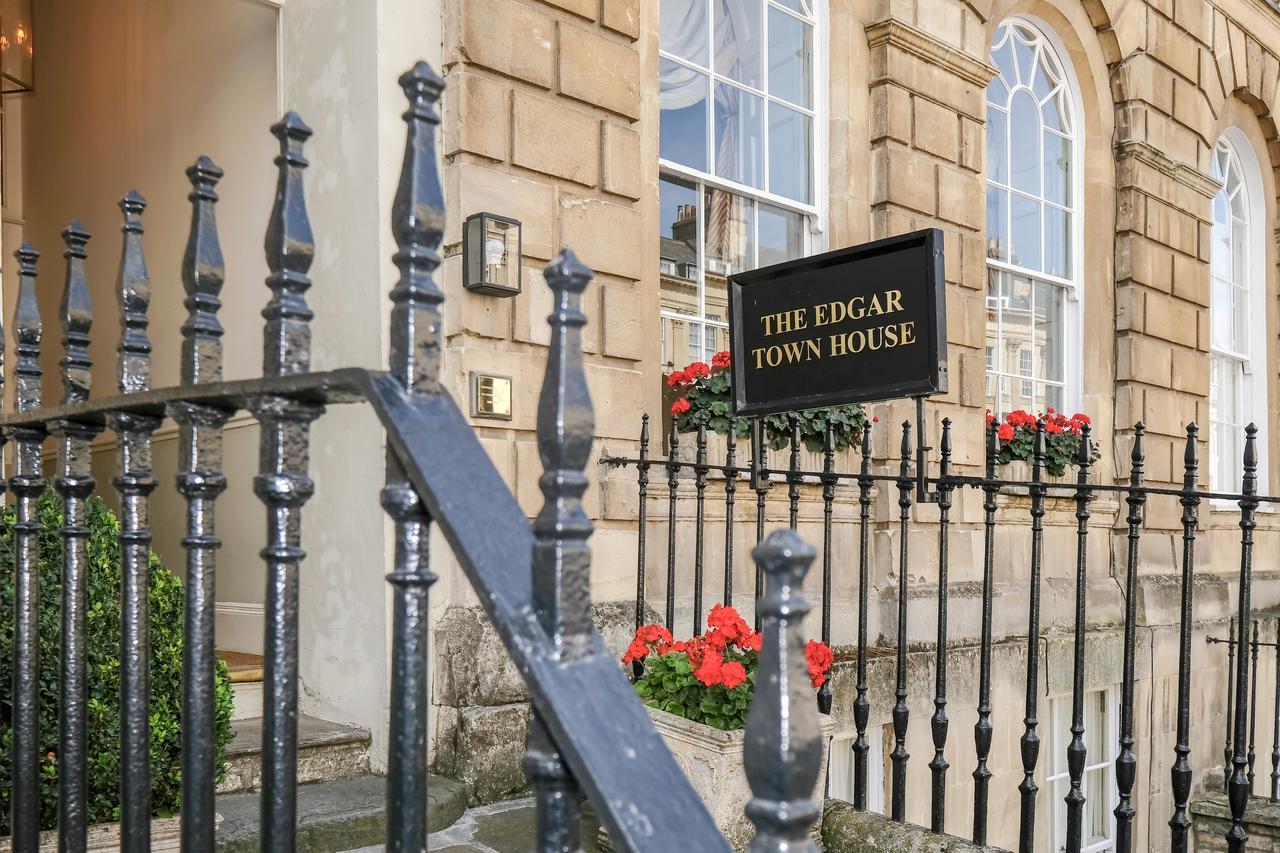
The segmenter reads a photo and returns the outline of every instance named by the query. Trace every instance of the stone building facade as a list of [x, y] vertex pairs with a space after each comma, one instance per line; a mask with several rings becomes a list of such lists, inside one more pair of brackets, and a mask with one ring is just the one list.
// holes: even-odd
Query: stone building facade
[[[289, 106], [313, 125], [307, 193], [319, 250], [312, 271], [316, 367], [383, 364], [393, 242], [386, 219], [404, 141], [395, 75], [422, 56], [445, 75], [441, 162], [449, 213], [443, 260], [448, 386], [466, 410], [476, 372], [512, 378], [511, 419], [471, 421], [530, 517], [541, 504], [534, 427], [552, 304], [539, 270], [565, 245], [597, 272], [586, 298], [586, 353], [600, 455], [634, 455], [644, 413], [661, 423], [664, 372], [724, 347], [723, 278], [744, 268], [932, 226], [944, 232], [950, 391], [927, 405], [929, 436], [950, 416], [960, 471], [980, 472], [985, 411], [1048, 407], [1089, 413], [1103, 453], [1093, 475], [1102, 484], [1128, 477], [1135, 422], [1144, 421], [1147, 481], [1180, 483], [1187, 422], [1200, 423], [1200, 484], [1230, 493], [1238, 487], [1239, 426], [1253, 419], [1262, 435], [1262, 492], [1280, 494], [1277, 168], [1280, 164], [1280, 11], [1264, 0], [297, 0], [130, 0], [119, 15], [86, 0], [60, 0], [41, 12], [41, 80], [33, 96], [4, 99], [4, 251], [29, 238], [54, 258], [58, 231], [74, 215], [103, 238], [91, 247], [88, 275], [96, 306], [112, 305], [118, 196], [135, 185], [148, 197], [148, 253], [157, 283], [152, 327], [157, 353], [175, 352], [182, 312], [177, 278], [186, 218], [183, 167], [204, 150], [228, 168], [218, 205], [229, 274], [224, 292], [228, 379], [256, 375], [265, 268], [259, 242], [273, 184], [268, 124]], [[374, 418], [352, 409], [317, 424], [301, 593], [303, 711], [371, 728], [375, 769], [386, 754], [388, 596], [381, 579], [393, 548], [377, 498], [384, 447]], [[469, 586], [442, 544], [433, 553], [435, 765], [464, 780], [474, 801], [519, 791], [526, 693], [481, 617]], [[1171, 803], [1181, 506], [1169, 496], [1148, 502], [1140, 548], [1136, 726], [1138, 848], [1162, 849]], [[1197, 556], [1192, 747], [1197, 784], [1220, 770], [1225, 709], [1223, 636], [1236, 599], [1240, 533], [1231, 503], [1202, 506]], [[996, 554], [993, 802], [1010, 803], [1020, 776], [1029, 544], [1026, 495], [1001, 496]], [[981, 494], [962, 489], [951, 518], [949, 832], [968, 835], [982, 561]], [[1126, 504], [1104, 496], [1093, 503], [1088, 558], [1090, 777], [1109, 790], [1120, 660]], [[1063, 697], [1070, 695], [1076, 520], [1070, 499], [1052, 498], [1045, 522], [1040, 824], [1051, 839], [1062, 788]], [[229, 490], [220, 511], [219, 643], [239, 649], [261, 637], [261, 509], [248, 488], [256, 468], [257, 427], [247, 418], [227, 427]], [[936, 506], [918, 506], [909, 539], [910, 820], [926, 822], [937, 579]], [[592, 468], [593, 594], [608, 641], [621, 649], [629, 633], [638, 544], [635, 470], [597, 465]], [[842, 485], [833, 540], [836, 746], [830, 791], [847, 796], [857, 543], [850, 491]], [[482, 211], [521, 221], [523, 292], [509, 299], [463, 289], [462, 223]], [[870, 630], [881, 652], [897, 634], [897, 496], [875, 491]], [[1261, 614], [1280, 609], [1280, 515], [1262, 512], [1257, 534], [1254, 605]], [[871, 673], [873, 768], [883, 767], [893, 687], [892, 657], [876, 656]], [[876, 471], [896, 471], [897, 438], [887, 426], [915, 417], [911, 402], [873, 405]], [[153, 502], [160, 556], [180, 566], [180, 505]], [[737, 589], [750, 588], [754, 517], [739, 504]], [[817, 486], [803, 487], [799, 530], [819, 542], [822, 502]], [[155, 451], [158, 476], [169, 483], [176, 465], [176, 430], [160, 430]], [[666, 596], [663, 548], [650, 548], [646, 569], [651, 608]], [[679, 482], [679, 553], [691, 553], [692, 488]], [[1017, 815], [993, 809], [992, 842], [1010, 846]], [[101, 390], [113, 359], [111, 334], [94, 335]], [[1099, 794], [1097, 843], [1106, 849], [1111, 801]], [[156, 386], [176, 380], [176, 360], [157, 356]], [[96, 477], [107, 484], [115, 463], [105, 436]], [[1264, 666], [1259, 705], [1269, 720], [1273, 680]], [[678, 624], [689, 624], [689, 589], [677, 588]], [[41, 290], [46, 317], [55, 317], [56, 287]], [[649, 535], [664, 543], [667, 530], [651, 511]], [[768, 524], [786, 523], [786, 505], [773, 503]], [[5, 267], [5, 317], [16, 291]]]
[[[475, 422], [529, 511], [538, 505], [532, 425], [546, 295], [538, 292], [537, 268], [565, 244], [600, 274], [589, 302], [589, 368], [602, 453], [634, 454], [641, 411], [660, 415], [663, 372], [725, 347], [716, 279], [773, 253], [771, 260], [935, 226], [944, 232], [950, 391], [928, 406], [931, 435], [945, 415], [955, 422], [955, 460], [970, 474], [980, 469], [984, 412], [1054, 407], [1090, 414], [1103, 454], [1095, 475], [1104, 483], [1127, 478], [1135, 422], [1145, 423], [1145, 471], [1148, 482], [1180, 483], [1188, 422], [1200, 423], [1201, 485], [1238, 489], [1239, 427], [1251, 419], [1260, 427], [1264, 492], [1275, 493], [1277, 334], [1275, 209], [1280, 146], [1272, 114], [1280, 81], [1280, 12], [1259, 0], [1136, 2], [889, 0], [766, 0], [701, 4], [674, 0], [447, 0], [443, 57], [449, 88], [444, 167], [454, 222], [483, 209], [524, 222], [527, 291], [512, 301], [470, 295], [451, 268], [449, 338], [456, 389], [473, 369], [517, 376], [511, 423]], [[1170, 812], [1181, 506], [1171, 498], [1149, 502], [1141, 545], [1137, 706], [1139, 844], [1160, 850]], [[1235, 598], [1239, 550], [1234, 504], [1212, 504], [1202, 511], [1194, 654], [1193, 763], [1202, 772], [1221, 765], [1223, 653], [1203, 638], [1224, 635]], [[952, 666], [949, 832], [967, 834], [981, 552], [979, 494], [964, 494], [952, 534]], [[997, 651], [995, 790], [1012, 794], [1019, 779], [1026, 619], [1026, 498], [1002, 497], [996, 616]], [[1089, 741], [1097, 779], [1109, 786], [1120, 660], [1125, 505], [1122, 499], [1096, 501], [1089, 565], [1089, 691], [1107, 737]], [[1069, 695], [1075, 520], [1070, 500], [1051, 500], [1046, 532], [1042, 825], [1051, 828], [1061, 793], [1062, 696]], [[925, 791], [931, 705], [936, 507], [919, 507], [912, 539], [912, 784]], [[600, 467], [594, 485], [596, 599], [608, 602], [633, 595], [635, 473]], [[878, 492], [872, 632], [890, 644], [896, 630], [894, 497]], [[851, 642], [855, 536], [838, 522], [835, 642]], [[894, 677], [888, 660], [873, 668], [873, 729], [887, 723]], [[1280, 605], [1277, 566], [1263, 555], [1254, 594], [1260, 612]], [[1038, 100], [1041, 141], [1019, 135], [1018, 85]], [[799, 218], [804, 235], [767, 244], [765, 214]], [[837, 675], [837, 726], [851, 733], [851, 673]], [[815, 488], [802, 500], [801, 531], [818, 536], [821, 504]], [[664, 595], [663, 555], [649, 554], [650, 605]], [[913, 417], [907, 401], [871, 407], [886, 425]], [[1258, 555], [1274, 554], [1280, 526], [1263, 514]], [[797, 193], [786, 170], [807, 157], [813, 184]], [[875, 457], [891, 466], [898, 437], [878, 429]], [[995, 843], [1011, 844], [1017, 816], [1000, 814], [992, 831]], [[927, 821], [927, 797], [912, 797], [908, 818]], [[697, 244], [686, 241], [691, 207], [702, 220]], [[1108, 836], [1110, 802], [1099, 810], [1099, 844]], [[798, 73], [813, 84], [809, 92], [788, 91]], [[708, 27], [706, 44], [688, 36], [694, 25]], [[1238, 259], [1225, 264], [1215, 238]], [[734, 230], [757, 236], [746, 249]], [[689, 132], [710, 138], [701, 152]]]

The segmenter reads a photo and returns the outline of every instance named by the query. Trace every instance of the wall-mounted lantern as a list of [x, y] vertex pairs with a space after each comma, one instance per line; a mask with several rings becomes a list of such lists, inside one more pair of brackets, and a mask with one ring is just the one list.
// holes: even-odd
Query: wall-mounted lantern
[[490, 213], [483, 212], [474, 214], [465, 220], [463, 234], [464, 287], [474, 292], [496, 296], [513, 296], [521, 293], [521, 224], [518, 220]]
[[32, 0], [0, 0], [0, 94], [15, 94], [33, 91], [34, 81], [34, 40], [32, 22]]

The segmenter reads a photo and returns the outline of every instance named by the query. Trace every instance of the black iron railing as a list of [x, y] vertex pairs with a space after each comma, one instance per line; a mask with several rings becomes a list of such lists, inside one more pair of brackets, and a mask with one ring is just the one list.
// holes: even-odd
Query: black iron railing
[[[280, 144], [277, 185], [265, 243], [269, 274], [262, 379], [224, 381], [219, 296], [225, 275], [215, 216], [220, 168], [203, 156], [189, 169], [191, 225], [181, 273], [186, 293], [179, 387], [151, 390], [147, 308], [151, 290], [142, 249], [144, 200], [134, 192], [122, 199], [124, 242], [118, 289], [121, 313], [117, 396], [90, 397], [89, 333], [94, 316], [84, 272], [88, 234], [76, 223], [65, 231], [67, 274], [62, 303], [62, 401], [42, 406], [35, 249], [25, 244], [18, 252], [20, 286], [14, 324], [16, 409], [0, 417], [0, 435], [14, 446], [14, 469], [5, 484], [16, 500], [16, 579], [13, 678], [12, 849], [32, 853], [39, 847], [37, 500], [43, 489], [41, 449], [50, 436], [58, 440], [57, 487], [65, 509], [58, 780], [60, 848], [85, 850], [85, 501], [95, 487], [89, 468], [92, 436], [108, 428], [120, 437], [121, 559], [123, 564], [121, 817], [125, 850], [149, 850], [151, 810], [148, 753], [147, 504], [157, 484], [151, 468], [151, 435], [166, 415], [180, 425], [178, 488], [186, 502], [186, 595], [182, 721], [182, 848], [194, 852], [214, 849], [214, 583], [218, 546], [214, 509], [227, 484], [222, 471], [222, 427], [236, 411], [249, 411], [260, 424], [260, 471], [253, 484], [267, 515], [264, 721], [261, 847], [273, 851], [292, 851], [295, 842], [298, 678], [298, 576], [302, 569], [301, 514], [313, 490], [308, 461], [309, 425], [330, 405], [369, 402], [379, 416], [388, 440], [382, 505], [394, 523], [393, 607], [387, 845], [394, 852], [426, 849], [428, 726], [429, 538], [434, 524], [452, 549], [531, 691], [533, 715], [524, 767], [537, 795], [538, 850], [578, 850], [580, 796], [590, 797], [616, 848], [635, 851], [728, 850], [726, 842], [664, 744], [624, 674], [590, 621], [590, 524], [582, 503], [594, 423], [581, 352], [582, 294], [593, 275], [566, 250], [545, 271], [554, 295], [551, 342], [538, 416], [544, 506], [531, 526], [439, 378], [442, 355], [441, 291], [435, 282], [445, 218], [435, 139], [443, 81], [423, 62], [398, 80], [408, 101], [404, 162], [391, 213], [399, 277], [391, 293], [390, 370], [310, 370], [309, 266], [316, 249], [302, 192], [308, 127], [292, 112], [271, 129]], [[815, 551], [789, 530], [765, 537], [753, 554], [766, 581], [758, 610], [765, 636], [755, 697], [747, 724], [746, 770], [755, 796], [747, 812], [757, 828], [755, 851], [803, 850], [817, 811], [809, 799], [818, 775], [819, 735], [801, 650], [801, 622], [809, 606], [797, 591]]]
[[[724, 562], [724, 602], [733, 602], [735, 498], [741, 482], [756, 493], [755, 535], [765, 531], [774, 483], [787, 484], [785, 515], [796, 529], [806, 482], [822, 487], [821, 639], [831, 642], [833, 571], [857, 572], [853, 800], [858, 809], [867, 806], [870, 703], [867, 684], [870, 544], [873, 528], [894, 525], [892, 518], [872, 522], [873, 489], [897, 490], [895, 675], [890, 762], [890, 816], [901, 822], [907, 813], [908, 659], [908, 576], [933, 570], [932, 560], [910, 554], [913, 511], [923, 498], [938, 505], [937, 519], [929, 528], [937, 537], [937, 569], [934, 711], [929, 721], [934, 749], [930, 762], [930, 825], [942, 832], [946, 819], [948, 716], [948, 575], [952, 501], [958, 489], [982, 492], [983, 559], [971, 833], [975, 843], [987, 843], [991, 791], [993, 610], [997, 517], [1002, 492], [1025, 495], [1028, 550], [1024, 717], [1021, 723], [1018, 848], [1027, 853], [1035, 847], [1041, 743], [1040, 725], [1041, 661], [1045, 646], [1040, 620], [1046, 503], [1052, 497], [1073, 501], [1076, 524], [1070, 741], [1065, 747], [1070, 788], [1066, 796], [1066, 850], [1080, 851], [1085, 799], [1083, 782], [1088, 752], [1106, 749], [1095, 734], [1086, 748], [1085, 714], [1088, 549], [1094, 500], [1105, 495], [1124, 500], [1124, 559], [1115, 573], [1123, 579], [1123, 655], [1119, 694], [1119, 736], [1114, 748], [1116, 850], [1134, 849], [1136, 750], [1134, 719], [1140, 555], [1147, 501], [1168, 498], [1181, 504], [1181, 555], [1178, 618], [1178, 675], [1175, 748], [1170, 770], [1174, 807], [1168, 820], [1173, 851], [1189, 850], [1192, 781], [1190, 709], [1195, 552], [1201, 502], [1232, 502], [1239, 507], [1239, 594], [1235, 619], [1243, 625], [1254, 617], [1251, 606], [1254, 515], [1260, 505], [1280, 503], [1280, 497], [1257, 494], [1257, 429], [1247, 426], [1241, 493], [1217, 493], [1199, 487], [1198, 426], [1187, 426], [1181, 486], [1145, 483], [1144, 424], [1134, 425], [1127, 482], [1097, 483], [1089, 424], [1082, 425], [1074, 480], [1047, 477], [1045, 422], [1037, 423], [1029, 480], [997, 477], [998, 422], [987, 425], [984, 476], [957, 475], [952, 457], [952, 423], [944, 418], [936, 474], [914, 468], [911, 423], [902, 423], [897, 459], [873, 465], [870, 423], [862, 433], [859, 453], [850, 452], [839, 472], [831, 433], [827, 433], [822, 468], [801, 468], [800, 433], [794, 421], [784, 467], [772, 467], [759, 422], [753, 425], [748, 464], [738, 463], [733, 440], [727, 442], [723, 463], [709, 461], [706, 428], [696, 433], [694, 458], [681, 458], [680, 447], [688, 438], [671, 431], [667, 457], [654, 456], [647, 415], [641, 426], [637, 457], [605, 456], [604, 465], [636, 468], [640, 500], [636, 582], [637, 626], [645, 616], [647, 540], [653, 526], [647, 504], [667, 502], [665, 617], [672, 628], [678, 595], [693, 589], [694, 632], [698, 633], [707, 563], [703, 530], [709, 473], [723, 486]], [[1225, 773], [1233, 820], [1227, 840], [1231, 851], [1243, 850], [1245, 809], [1252, 789], [1250, 748], [1257, 678], [1243, 654], [1232, 658]], [[857, 566], [833, 566], [833, 519], [837, 514], [856, 528]], [[694, 554], [678, 553], [680, 502], [694, 502]], [[824, 713], [831, 709], [830, 680], [820, 689], [818, 703]], [[666, 472], [666, 487], [655, 492], [649, 476], [654, 469]], [[840, 484], [856, 494], [838, 500]]]

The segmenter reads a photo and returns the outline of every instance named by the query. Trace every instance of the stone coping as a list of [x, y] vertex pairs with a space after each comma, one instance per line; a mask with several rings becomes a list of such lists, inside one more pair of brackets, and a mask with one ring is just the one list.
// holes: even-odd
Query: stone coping
[[822, 842], [825, 853], [1008, 853], [1000, 848], [977, 845], [955, 836], [936, 834], [923, 827], [895, 822], [880, 814], [855, 810], [851, 803], [827, 798], [822, 821]]

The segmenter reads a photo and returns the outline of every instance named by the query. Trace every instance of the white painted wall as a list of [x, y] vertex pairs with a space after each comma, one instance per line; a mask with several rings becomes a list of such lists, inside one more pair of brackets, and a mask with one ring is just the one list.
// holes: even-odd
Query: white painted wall
[[[389, 211], [403, 152], [403, 99], [395, 78], [419, 57], [439, 65], [442, 41], [440, 0], [126, 0], [108, 4], [86, 0], [42, 0], [38, 33], [39, 89], [21, 102], [23, 198], [7, 207], [2, 242], [6, 257], [24, 235], [43, 249], [41, 302], [46, 322], [46, 395], [57, 395], [57, 302], [62, 288], [60, 229], [75, 215], [92, 231], [89, 272], [95, 309], [95, 395], [113, 392], [117, 316], [114, 283], [119, 254], [118, 196], [133, 186], [149, 198], [146, 244], [154, 291], [151, 315], [157, 386], [176, 382], [183, 307], [179, 269], [189, 218], [184, 167], [205, 152], [226, 169], [218, 215], [229, 278], [223, 292], [227, 378], [255, 376], [261, 371], [261, 309], [268, 297], [261, 239], [273, 196], [275, 143], [266, 130], [286, 106], [299, 112], [317, 133], [309, 144], [308, 203], [318, 247], [313, 269], [314, 367], [386, 364], [387, 294], [395, 276]], [[317, 493], [305, 512], [302, 543], [310, 555], [302, 567], [300, 662], [304, 712], [366, 726], [374, 733], [374, 764], [382, 762], [386, 743], [390, 535], [378, 498], [383, 476], [382, 430], [366, 406], [331, 410], [315, 427], [311, 466]], [[237, 625], [263, 600], [263, 511], [251, 488], [257, 462], [258, 428], [243, 418], [231, 424], [224, 438], [229, 489], [218, 505], [218, 531], [226, 543], [219, 557], [218, 600], [237, 605]], [[158, 435], [155, 469], [162, 485], [152, 503], [156, 549], [172, 568], [181, 569], [182, 504], [172, 487], [176, 467], [174, 433], [170, 424]], [[99, 486], [109, 498], [115, 455], [101, 452], [94, 461]], [[261, 637], [221, 637], [220, 645], [253, 649]]]

